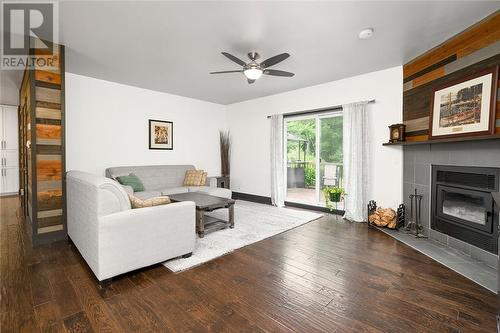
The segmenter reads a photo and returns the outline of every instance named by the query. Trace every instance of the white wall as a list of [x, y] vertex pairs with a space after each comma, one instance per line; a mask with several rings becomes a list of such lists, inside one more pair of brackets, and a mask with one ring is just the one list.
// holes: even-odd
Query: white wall
[[371, 129], [370, 138], [371, 152], [369, 198], [376, 200], [379, 205], [395, 207], [402, 202], [402, 149], [398, 147], [383, 147], [382, 143], [388, 140], [388, 125], [402, 121], [402, 66], [393, 68], [279, 94], [234, 104], [228, 106], [228, 126], [232, 132], [231, 187], [234, 191], [265, 196], [270, 196], [270, 127], [267, 115], [319, 108], [372, 99], [376, 99], [376, 103], [368, 106]]
[[[220, 174], [219, 141], [219, 130], [229, 128], [232, 136], [231, 186], [234, 191], [265, 196], [270, 196], [270, 130], [267, 115], [312, 109], [371, 99], [376, 99], [376, 103], [368, 105], [371, 127], [370, 137], [371, 155], [369, 197], [377, 200], [379, 205], [395, 207], [402, 201], [402, 151], [400, 147], [383, 147], [382, 143], [388, 140], [388, 125], [402, 121], [402, 66], [279, 94], [225, 106], [73, 74], [66, 72], [66, 154], [67, 170], [77, 169], [104, 175], [104, 169], [110, 166], [164, 164], [194, 164], [197, 168], [207, 170], [211, 176]], [[174, 122], [174, 151], [148, 150], [148, 119], [170, 120]]]
[[[197, 168], [207, 170], [210, 175], [220, 175], [219, 129], [226, 129], [226, 119], [225, 106], [183, 97], [115, 83], [69, 73], [66, 73], [66, 156], [67, 170], [77, 169], [97, 174], [103, 174], [106, 167], [129, 165], [175, 164], [194, 164]], [[148, 119], [153, 119], [173, 121], [173, 150], [148, 150]]]

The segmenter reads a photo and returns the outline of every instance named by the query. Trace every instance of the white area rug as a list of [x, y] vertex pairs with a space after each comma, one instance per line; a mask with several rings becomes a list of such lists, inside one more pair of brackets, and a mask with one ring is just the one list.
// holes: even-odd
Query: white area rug
[[[163, 263], [167, 268], [174, 272], [182, 271], [201, 264], [245, 246], [278, 234], [319, 218], [324, 215], [307, 211], [284, 208], [277, 208], [273, 206], [238, 200], [235, 205], [235, 228], [222, 230], [207, 234], [204, 238], [197, 237], [195, 249], [191, 257], [183, 259], [174, 259]], [[228, 212], [226, 208], [207, 214], [216, 218], [227, 219]]]

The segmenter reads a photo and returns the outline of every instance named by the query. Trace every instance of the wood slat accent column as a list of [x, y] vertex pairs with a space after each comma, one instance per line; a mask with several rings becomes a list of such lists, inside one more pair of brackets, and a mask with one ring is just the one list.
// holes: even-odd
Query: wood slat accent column
[[24, 199], [26, 220], [31, 223], [33, 245], [42, 244], [66, 238], [67, 233], [66, 220], [65, 180], [64, 113], [64, 46], [58, 46], [53, 54], [34, 49], [31, 50], [31, 56], [38, 58], [50, 59], [51, 67], [31, 68], [26, 69], [20, 94], [20, 115], [24, 111], [20, 129], [23, 146], [20, 156], [20, 166], [25, 167], [25, 171], [21, 173], [21, 181], [25, 194]]
[[[434, 89], [447, 83], [478, 72], [484, 69], [500, 64], [500, 12], [497, 11], [488, 17], [413, 60], [403, 66], [403, 121], [407, 128], [407, 141], [426, 141], [429, 137], [429, 118], [431, 110], [431, 100]], [[500, 104], [497, 104], [496, 121], [496, 133], [500, 135]]]

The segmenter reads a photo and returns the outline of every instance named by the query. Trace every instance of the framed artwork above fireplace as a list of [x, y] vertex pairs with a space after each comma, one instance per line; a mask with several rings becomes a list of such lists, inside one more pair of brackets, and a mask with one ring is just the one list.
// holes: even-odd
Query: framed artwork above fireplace
[[461, 137], [477, 135], [493, 134], [495, 127], [496, 99], [498, 66], [490, 68], [449, 83], [434, 90], [432, 98], [430, 120], [430, 139], [452, 137]]

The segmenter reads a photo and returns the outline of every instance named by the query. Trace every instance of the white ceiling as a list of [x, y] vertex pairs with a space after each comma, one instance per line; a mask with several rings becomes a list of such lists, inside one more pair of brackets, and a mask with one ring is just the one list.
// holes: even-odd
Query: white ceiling
[[[228, 104], [322, 83], [403, 64], [499, 9], [500, 2], [491, 1], [397, 2], [261, 2], [124, 2], [73, 1], [60, 3], [60, 41], [66, 45], [66, 71], [98, 78], [223, 104]], [[294, 78], [264, 77], [250, 86], [241, 74], [208, 75], [209, 71], [239, 69], [238, 65], [221, 55], [221, 51], [229, 52], [246, 61], [246, 52], [257, 50], [264, 59], [283, 52], [291, 53], [291, 57], [272, 68], [295, 72]], [[357, 38], [358, 31], [366, 27], [373, 27], [376, 33], [372, 39], [363, 41]]]

